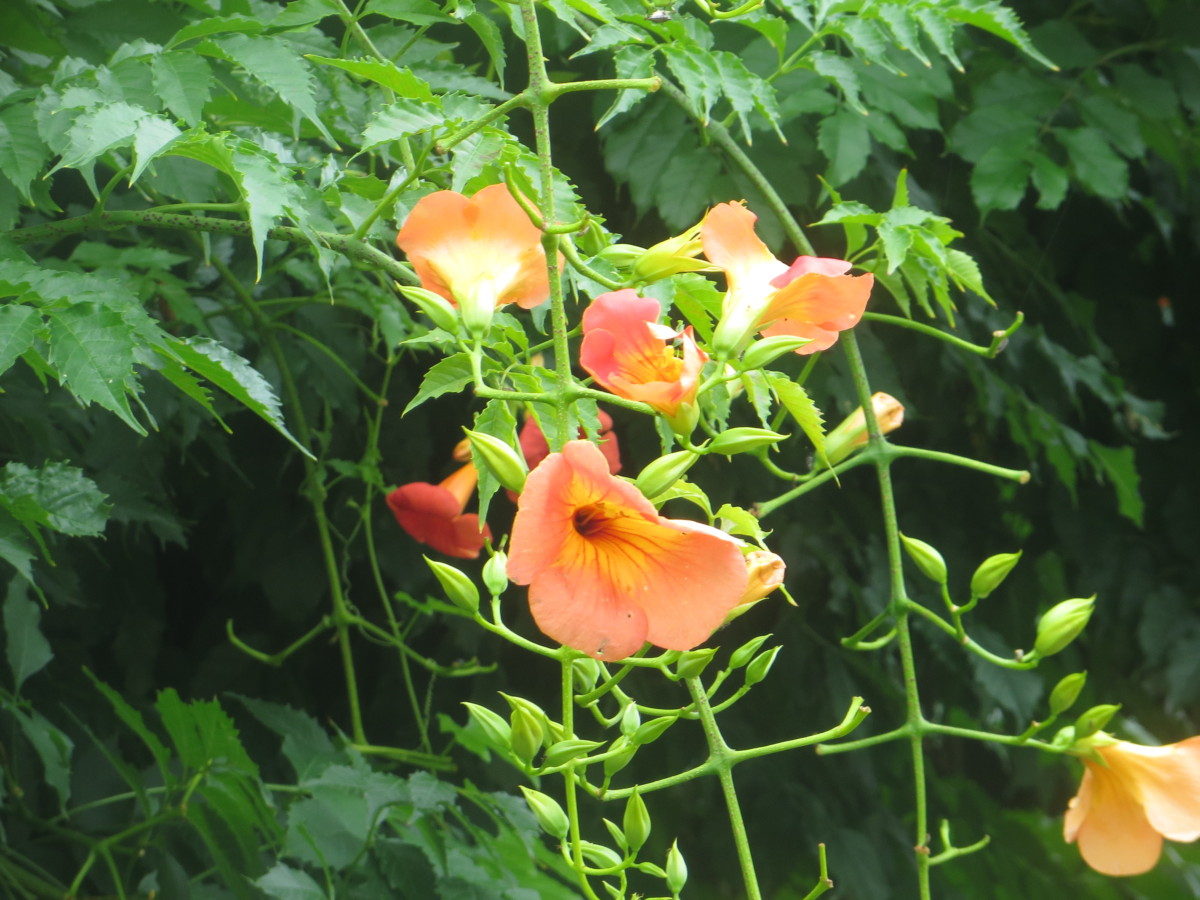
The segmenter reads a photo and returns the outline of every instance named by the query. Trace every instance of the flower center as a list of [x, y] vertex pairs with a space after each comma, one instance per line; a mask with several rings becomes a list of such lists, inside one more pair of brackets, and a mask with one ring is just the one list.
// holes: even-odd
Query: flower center
[[584, 537], [592, 537], [602, 531], [609, 517], [603, 505], [598, 503], [578, 508], [573, 515], [573, 524], [577, 533]]

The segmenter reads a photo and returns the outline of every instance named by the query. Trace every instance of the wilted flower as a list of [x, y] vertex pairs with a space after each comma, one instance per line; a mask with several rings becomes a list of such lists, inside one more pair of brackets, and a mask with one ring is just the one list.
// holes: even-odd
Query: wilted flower
[[793, 335], [811, 340], [794, 352], [803, 355], [827, 349], [836, 342], [838, 333], [854, 326], [861, 319], [875, 279], [870, 274], [855, 276], [846, 274], [853, 265], [846, 260], [801, 256], [790, 267], [775, 258], [753, 229], [758, 217], [740, 203], [722, 203], [710, 210], [700, 226], [705, 256], [726, 274], [727, 290], [721, 315], [711, 345], [723, 353], [737, 353], [757, 331], [767, 335]]
[[550, 296], [545, 253], [541, 243], [542, 233], [536, 228], [503, 183], [485, 187], [470, 198], [453, 191], [437, 191], [418, 200], [396, 237], [397, 246], [406, 253], [425, 289], [437, 293], [460, 308], [464, 323], [475, 334], [487, 330], [496, 307], [514, 302], [527, 309], [539, 305]]
[[1200, 839], [1200, 735], [1167, 746], [1149, 747], [1118, 740], [1101, 731], [1080, 744], [1093, 755], [1084, 758], [1085, 772], [1078, 792], [1069, 804], [1064, 823], [1064, 836], [1067, 842], [1077, 842], [1086, 864], [1105, 875], [1122, 876], [1141, 874], [1154, 867], [1161, 853], [1163, 839], [1186, 842]]
[[746, 591], [739, 602], [739, 606], [754, 604], [770, 595], [783, 584], [786, 566], [782, 558], [769, 550], [753, 550], [744, 556], [748, 574], [748, 583]]
[[472, 464], [467, 463], [437, 485], [424, 482], [409, 483], [396, 488], [387, 495], [387, 503], [398, 523], [411, 537], [447, 555], [462, 558], [477, 558], [484, 543], [491, 535], [486, 524], [481, 524], [477, 515], [464, 513], [464, 509], [474, 491], [477, 480], [477, 472]]
[[529, 585], [530, 609], [539, 628], [553, 639], [603, 661], [626, 658], [647, 642], [666, 649], [689, 650], [706, 640], [747, 592], [748, 572], [738, 541], [721, 531], [690, 521], [660, 517], [650, 502], [629, 483], [611, 475], [601, 451], [588, 441], [571, 441], [558, 453], [552, 453], [530, 474], [520, 498], [511, 536], [508, 575], [514, 583]]
[[[825, 445], [826, 456], [831, 466], [851, 455], [854, 450], [866, 445], [869, 438], [864, 411], [859, 406], [826, 436]], [[892, 396], [883, 392], [877, 392], [871, 396], [872, 410], [882, 434], [886, 434], [896, 430], [902, 425], [905, 411], [904, 406]]]
[[606, 389], [619, 396], [647, 403], [669, 420], [674, 429], [689, 434], [697, 419], [694, 404], [701, 370], [708, 357], [697, 345], [689, 328], [679, 332], [657, 323], [660, 312], [658, 301], [638, 296], [635, 291], [627, 289], [600, 295], [585, 310], [582, 320], [584, 337], [580, 350], [580, 364]]

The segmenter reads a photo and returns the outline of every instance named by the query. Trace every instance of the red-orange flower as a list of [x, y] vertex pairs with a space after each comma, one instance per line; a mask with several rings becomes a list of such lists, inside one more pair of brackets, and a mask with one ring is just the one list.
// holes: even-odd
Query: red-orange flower
[[[693, 407], [701, 370], [708, 357], [697, 345], [689, 327], [680, 333], [658, 323], [660, 309], [657, 301], [639, 296], [631, 288], [598, 296], [585, 311], [582, 319], [583, 339], [580, 350], [580, 364], [604, 388], [619, 396], [649, 404], [669, 419], [678, 430], [691, 432], [687, 422], [694, 426]], [[676, 354], [675, 341], [681, 351]]]
[[[527, 467], [531, 471], [549, 455], [550, 451], [548, 442], [537, 421], [532, 415], [526, 415], [518, 439]], [[599, 429], [599, 449], [607, 461], [610, 473], [615, 474], [619, 473], [622, 467], [617, 436], [613, 428], [613, 421], [608, 413], [601, 409], [598, 411]], [[579, 438], [585, 437], [582, 427], [579, 431]]]
[[549, 297], [548, 272], [539, 229], [535, 227], [503, 183], [483, 188], [470, 198], [453, 191], [437, 191], [418, 200], [396, 237], [397, 246], [406, 253], [424, 287], [460, 307], [465, 324], [474, 331], [485, 330], [496, 307], [514, 302], [527, 309], [539, 305]]
[[587, 441], [571, 441], [531, 472], [521, 495], [511, 537], [508, 574], [515, 583], [529, 585], [530, 609], [539, 628], [554, 640], [604, 661], [617, 660], [632, 654], [646, 642], [668, 649], [689, 650], [706, 640], [747, 591], [748, 571], [737, 540], [707, 525], [661, 517], [647, 499], [629, 483], [611, 475], [601, 451]]
[[1070, 802], [1064, 824], [1064, 838], [1069, 842], [1077, 841], [1082, 857], [1089, 866], [1104, 874], [1118, 876], [1141, 874], [1153, 868], [1160, 856], [1163, 839], [1188, 842], [1200, 839], [1200, 736], [1166, 746], [1148, 747], [1114, 739], [1101, 732], [1089, 741], [1100, 759], [1085, 758], [1085, 772], [1077, 795]]
[[793, 335], [811, 340], [795, 352], [804, 355], [829, 348], [836, 342], [838, 333], [854, 326], [861, 319], [874, 282], [873, 275], [848, 276], [852, 263], [838, 259], [801, 256], [789, 267], [777, 259], [753, 231], [757, 216], [740, 203], [722, 203], [710, 210], [700, 228], [706, 258], [725, 272], [728, 287], [720, 320], [713, 337], [713, 347], [727, 353], [738, 353], [757, 330], [766, 335]]
[[437, 485], [421, 482], [409, 483], [396, 488], [387, 495], [387, 503], [400, 526], [413, 538], [447, 555], [462, 558], [477, 558], [485, 540], [492, 537], [486, 524], [481, 524], [477, 515], [464, 513], [464, 509], [474, 490], [477, 480], [477, 473], [473, 465], [468, 462]]

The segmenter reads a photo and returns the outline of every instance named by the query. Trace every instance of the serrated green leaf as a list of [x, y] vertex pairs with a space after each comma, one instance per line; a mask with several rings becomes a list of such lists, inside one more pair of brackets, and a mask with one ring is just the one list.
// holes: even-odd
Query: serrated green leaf
[[120, 314], [106, 306], [86, 302], [59, 309], [51, 308], [46, 310], [49, 320], [49, 348], [48, 361], [56, 368], [60, 382], [85, 406], [94, 402], [114, 413], [138, 434], [146, 435], [146, 429], [134, 418], [129, 401], [129, 395], [137, 392], [138, 386], [133, 367], [137, 359], [137, 348], [132, 331]]
[[338, 68], [386, 87], [401, 97], [429, 102], [433, 101], [434, 96], [428, 84], [416, 76], [408, 69], [399, 67], [389, 60], [382, 61], [362, 59], [348, 60], [324, 57], [308, 54], [305, 58], [313, 62]]
[[204, 106], [209, 101], [212, 70], [205, 59], [191, 51], [177, 51], [156, 55], [151, 62], [154, 87], [167, 109], [191, 126], [198, 125], [201, 120]]
[[1129, 166], [1112, 148], [1103, 132], [1089, 126], [1078, 129], [1055, 129], [1055, 136], [1066, 149], [1076, 177], [1090, 192], [1107, 199], [1119, 200], [1125, 197], [1129, 183]]
[[279, 900], [326, 900], [327, 896], [326, 892], [312, 877], [302, 870], [293, 868], [282, 862], [277, 862], [269, 871], [252, 883], [267, 896]]
[[484, 14], [476, 12], [466, 16], [463, 20], [475, 33], [487, 52], [495, 73], [496, 80], [503, 85], [506, 68], [506, 53], [504, 43], [504, 36], [499, 27], [489, 18]]
[[1088, 441], [1088, 448], [1091, 454], [1099, 463], [1099, 467], [1106, 479], [1116, 492], [1119, 512], [1139, 527], [1143, 526], [1144, 504], [1140, 491], [1140, 478], [1137, 468], [1134, 448], [1126, 446], [1117, 448], [1104, 446], [1094, 441]]
[[1024, 196], [1031, 169], [1029, 162], [1017, 151], [1006, 144], [994, 147], [983, 155], [972, 171], [970, 183], [973, 196], [980, 211], [1014, 209]]
[[1040, 195], [1036, 205], [1040, 209], [1052, 210], [1060, 206], [1066, 196], [1069, 186], [1069, 178], [1065, 169], [1045, 156], [1038, 154], [1033, 157], [1031, 175], [1033, 184]]
[[473, 382], [473, 375], [469, 353], [461, 352], [439, 361], [427, 371], [418, 392], [405, 408], [402, 414], [406, 414], [429, 399], [448, 393], [460, 391]]
[[35, 556], [35, 552], [28, 542], [26, 532], [16, 520], [0, 507], [0, 558], [13, 567], [28, 583], [33, 584], [32, 562]]
[[954, 41], [955, 29], [953, 25], [945, 16], [944, 11], [938, 8], [924, 7], [919, 7], [914, 10], [914, 15], [940, 54], [959, 72], [964, 72], [964, 66], [954, 50]]
[[266, 26], [257, 19], [238, 15], [219, 17], [210, 17], [181, 28], [165, 46], [170, 49], [190, 40], [221, 34], [239, 33], [244, 34], [260, 34]]
[[290, 433], [285, 424], [279, 399], [268, 381], [243, 358], [218, 342], [200, 337], [181, 339], [171, 337], [163, 348], [157, 348], [159, 353], [178, 362], [196, 374], [210, 382], [270, 425], [303, 453], [311, 458], [310, 452]]
[[823, 415], [803, 387], [782, 373], [768, 372], [767, 374], [771, 387], [780, 403], [785, 407], [812, 444], [818, 459], [825, 462], [825, 436]]
[[907, 226], [897, 226], [891, 222], [885, 221], [878, 227], [878, 232], [883, 248], [887, 264], [887, 271], [890, 275], [904, 262], [912, 242], [912, 234]]
[[167, 119], [158, 115], [151, 115], [143, 118], [137, 123], [133, 141], [135, 165], [129, 177], [129, 182], [134, 184], [153, 159], [162, 154], [183, 133]]
[[32, 307], [16, 303], [7, 303], [0, 307], [0, 374], [8, 370], [32, 345], [42, 325], [42, 317], [38, 310]]
[[292, 0], [281, 12], [270, 21], [270, 27], [274, 30], [282, 28], [297, 28], [301, 26], [310, 26], [330, 16], [338, 15], [339, 9], [336, 0]]
[[431, 0], [370, 0], [365, 11], [401, 21], [409, 22], [421, 26], [443, 23], [454, 23], [456, 19], [447, 15]]
[[444, 125], [446, 118], [440, 108], [440, 104], [423, 103], [405, 99], [379, 109], [365, 128], [363, 135], [363, 150], [369, 150], [402, 137], [427, 131]]
[[954, 248], [946, 248], [946, 269], [950, 276], [960, 288], [964, 288], [973, 292], [994, 305], [994, 302], [984, 287], [979, 266], [971, 256], [964, 252]]
[[[638, 46], [624, 46], [613, 55], [616, 78], [649, 78], [653, 72], [653, 52], [649, 48]], [[616, 96], [611, 106], [597, 119], [594, 130], [599, 131], [602, 126], [617, 116], [627, 112], [646, 98], [647, 92], [638, 90], [616, 91]]]
[[702, 124], [707, 123], [712, 109], [722, 96], [721, 76], [714, 58], [710, 52], [693, 45], [678, 42], [662, 45], [661, 51], [668, 68], [679, 83], [689, 102], [690, 109]]
[[80, 469], [62, 462], [50, 462], [36, 469], [11, 461], [0, 470], [0, 505], [23, 524], [42, 526], [69, 536], [97, 536], [104, 530], [108, 517], [107, 497]]
[[771, 84], [750, 71], [738, 56], [725, 50], [712, 53], [724, 94], [740, 123], [745, 141], [749, 146], [752, 142], [749, 114], [756, 111], [774, 128], [783, 141], [783, 137], [779, 129], [780, 113], [774, 90]]
[[948, 18], [969, 24], [989, 32], [1008, 42], [1050, 69], [1057, 70], [1058, 66], [1040, 52], [1032, 43], [1015, 11], [996, 0], [986, 0], [968, 5], [954, 4], [944, 8], [944, 13]]
[[[498, 398], [492, 398], [476, 417], [472, 426], [473, 430], [494, 436], [502, 440], [511, 448], [519, 447], [516, 431], [516, 419], [508, 403]], [[481, 522], [485, 521], [490, 505], [491, 500], [500, 486], [498, 479], [494, 476], [484, 460], [472, 446], [472, 457], [479, 476], [477, 492], [479, 499], [478, 515]]]
[[848, 60], [835, 54], [822, 51], [812, 54], [813, 68], [817, 73], [836, 84], [842, 92], [846, 100], [855, 111], [863, 115], [868, 112], [861, 99], [861, 84], [856, 70]]
[[88, 668], [84, 667], [83, 671], [108, 701], [119, 718], [143, 743], [151, 753], [166, 784], [170, 785], [175, 781], [169, 765], [171, 756], [170, 752], [159, 738], [146, 724], [142, 714], [135, 709], [116, 691], [98, 679]]
[[911, 13], [906, 6], [899, 3], [884, 3], [876, 7], [875, 12], [886, 24], [900, 48], [914, 54], [927, 68], [931, 64], [921, 45], [920, 33]]
[[23, 733], [42, 763], [45, 781], [57, 794], [61, 805], [65, 805], [71, 796], [71, 761], [74, 745], [70, 738], [37, 711], [32, 709], [26, 711], [18, 708], [5, 699], [2, 704], [17, 721]]
[[196, 700], [186, 704], [173, 687], [158, 692], [155, 707], [183, 765], [192, 772], [200, 772], [215, 766], [252, 775], [257, 774], [257, 768], [246, 753], [234, 722], [215, 700]]
[[235, 693], [233, 697], [243, 704], [250, 713], [264, 725], [283, 738], [281, 750], [296, 772], [297, 778], [303, 781], [316, 775], [324, 768], [339, 758], [339, 754], [329, 737], [320, 724], [307, 713], [285, 705], [239, 695]]
[[219, 47], [226, 57], [239, 65], [254, 78], [276, 93], [283, 101], [297, 110], [315, 126], [327, 140], [333, 142], [317, 112], [312, 77], [296, 48], [289, 42], [277, 36], [243, 34], [226, 35], [215, 39], [214, 43]]
[[68, 141], [60, 160], [49, 172], [52, 173], [64, 168], [79, 168], [94, 160], [110, 149], [130, 143], [135, 133], [139, 122], [149, 114], [147, 110], [124, 102], [115, 102], [85, 111], [75, 118], [68, 131]]
[[870, 138], [865, 116], [849, 110], [839, 110], [831, 116], [822, 119], [818, 127], [818, 146], [830, 162], [827, 177], [833, 185], [842, 185], [856, 175], [865, 167], [870, 151]]
[[767, 534], [761, 526], [757, 517], [749, 510], [726, 503], [716, 511], [716, 518], [725, 520], [724, 530], [731, 534], [747, 536], [756, 542], [761, 544]]
[[13, 580], [9, 586], [3, 609], [7, 661], [14, 680], [14, 693], [19, 694], [25, 681], [48, 664], [54, 655], [40, 628], [40, 609], [37, 603], [27, 597], [24, 583]]
[[15, 104], [0, 111], [0, 169], [27, 202], [31, 202], [29, 186], [50, 156], [50, 152], [39, 135], [33, 104]]

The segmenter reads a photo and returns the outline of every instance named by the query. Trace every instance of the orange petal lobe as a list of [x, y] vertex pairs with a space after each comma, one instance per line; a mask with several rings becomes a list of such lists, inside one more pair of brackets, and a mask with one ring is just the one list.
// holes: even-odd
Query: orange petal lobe
[[1159, 861], [1163, 837], [1152, 827], [1140, 803], [1120, 770], [1090, 762], [1087, 765], [1091, 780], [1090, 800], [1075, 834], [1082, 857], [1090, 867], [1103, 874], [1114, 876], [1138, 875], [1148, 871]]
[[1120, 751], [1121, 765], [1132, 780], [1149, 822], [1164, 837], [1171, 840], [1189, 842], [1200, 838], [1200, 736], [1162, 747], [1148, 747], [1122, 742], [1100, 751], [1107, 760]]

